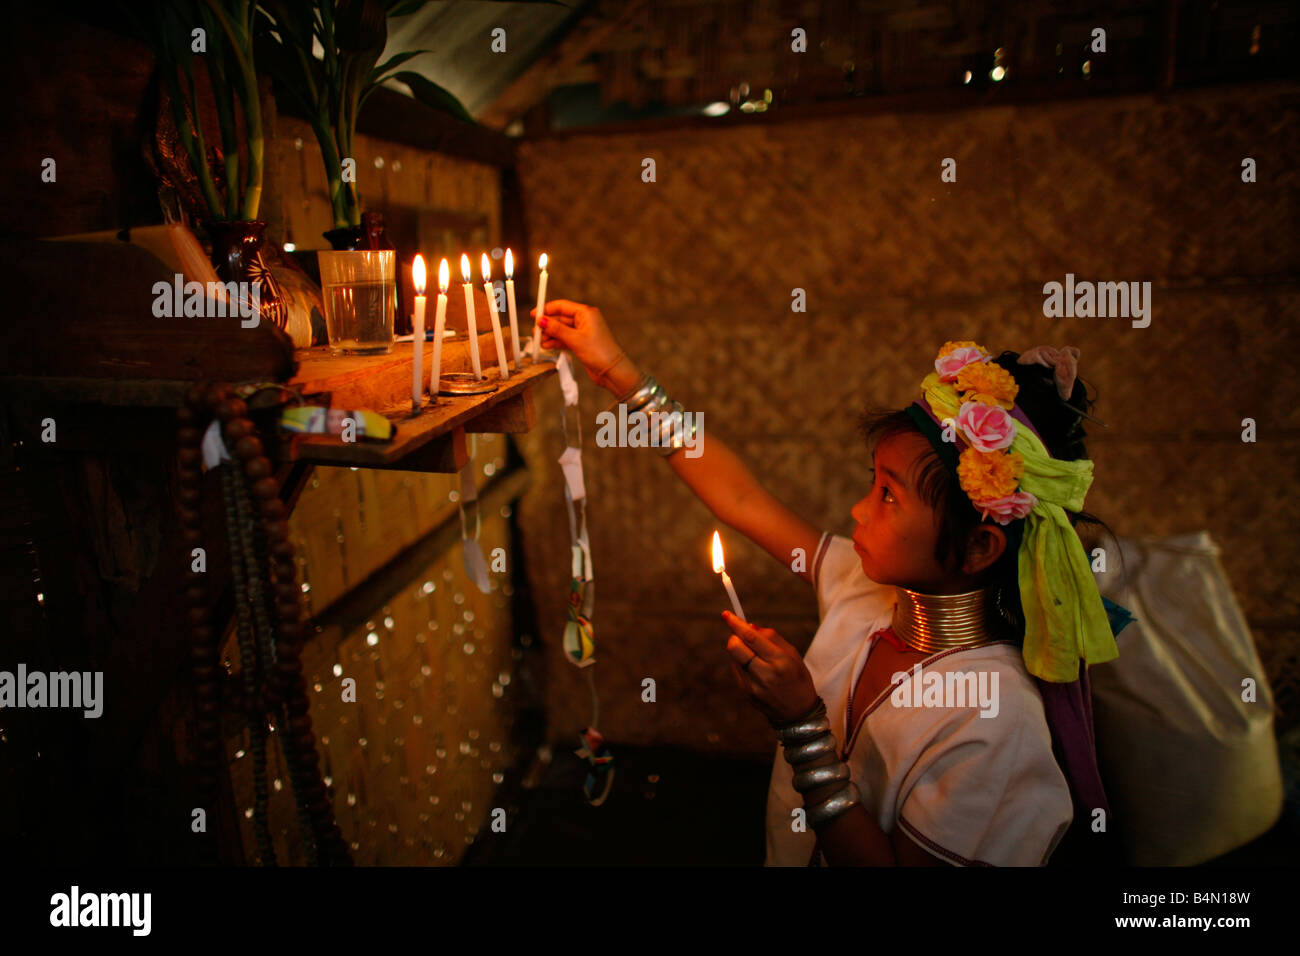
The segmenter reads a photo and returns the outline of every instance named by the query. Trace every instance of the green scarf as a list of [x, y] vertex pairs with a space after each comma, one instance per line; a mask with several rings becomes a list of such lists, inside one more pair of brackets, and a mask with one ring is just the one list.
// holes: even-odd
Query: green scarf
[[[1026, 624], [1022, 655], [1029, 673], [1053, 683], [1078, 681], [1080, 659], [1091, 665], [1118, 658], [1118, 650], [1108, 616], [1081, 541], [1064, 511], [1080, 512], [1093, 477], [1092, 460], [1061, 461], [1052, 457], [1034, 431], [1018, 423], [1010, 450], [1021, 454], [1025, 467], [1018, 490], [1034, 495], [1037, 501], [1024, 520], [1018, 555], [1018, 574], [1022, 607]], [[952, 385], [927, 378], [923, 390], [926, 402], [939, 420], [958, 418], [958, 393]], [[934, 422], [918, 409], [913, 418], [929, 427], [923, 430], [955, 477], [958, 456], [955, 442], [944, 442]]]

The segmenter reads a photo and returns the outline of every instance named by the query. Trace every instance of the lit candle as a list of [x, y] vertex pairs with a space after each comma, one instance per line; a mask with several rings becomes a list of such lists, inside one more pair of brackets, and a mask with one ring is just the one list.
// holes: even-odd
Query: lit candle
[[442, 258], [439, 269], [439, 294], [437, 299], [433, 345], [433, 358], [430, 391], [432, 400], [436, 403], [437, 397], [440, 387], [441, 356], [447, 301], [447, 290], [449, 286], [449, 265], [447, 259]]
[[505, 254], [505, 265], [507, 300], [509, 319], [512, 336], [512, 347], [517, 370], [521, 364], [516, 303], [513, 279], [513, 257], [512, 252], [508, 247]]
[[539, 359], [540, 347], [540, 328], [538, 321], [544, 313], [548, 274], [546, 269], [547, 261], [547, 254], [543, 253], [539, 259], [540, 272], [537, 299], [531, 358], [535, 364]]
[[498, 360], [500, 368], [500, 377], [503, 382], [509, 378], [509, 372], [508, 365], [494, 292], [490, 279], [490, 261], [487, 254], [483, 253], [481, 257], [481, 270], [483, 278], [485, 294], [487, 298]]
[[412, 403], [413, 411], [419, 411], [421, 404], [423, 377], [423, 351], [426, 298], [424, 294], [426, 283], [426, 269], [422, 255], [417, 254], [414, 259], [412, 270], [413, 282], [415, 290], [415, 311], [413, 325], [413, 366]]
[[722, 582], [731, 601], [735, 615], [742, 620], [746, 619], [731, 580], [725, 569], [722, 546], [719, 533], [715, 530], [712, 541], [712, 554], [713, 570], [721, 575]]
[[461, 263], [461, 268], [467, 312], [467, 326], [471, 348], [472, 365], [476, 379], [482, 379], [482, 375], [477, 340], [477, 327], [472, 287], [470, 266], [467, 254], [462, 254]]

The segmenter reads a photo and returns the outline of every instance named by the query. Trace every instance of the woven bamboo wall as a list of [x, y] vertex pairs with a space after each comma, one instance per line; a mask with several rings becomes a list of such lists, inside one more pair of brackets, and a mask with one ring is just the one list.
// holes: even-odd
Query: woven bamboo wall
[[[508, 771], [523, 759], [513, 730], [521, 707], [520, 654], [510, 607], [511, 576], [492, 573], [492, 592], [484, 596], [467, 578], [457, 544], [400, 582], [355, 625], [330, 624], [307, 642], [301, 655], [321, 757], [339, 825], [357, 863], [391, 865], [455, 865], [487, 821]], [[318, 466], [289, 519], [304, 590], [304, 614], [314, 620], [396, 556], [456, 514], [460, 476]], [[447, 214], [485, 225], [478, 239], [485, 247], [499, 240], [500, 175], [495, 168], [365, 136], [357, 136], [358, 182], [365, 208], [384, 212], [393, 239], [407, 259], [415, 253], [415, 237], [401, 234], [426, 213]], [[277, 242], [291, 239], [302, 249], [329, 248], [321, 234], [333, 225], [319, 149], [307, 123], [281, 115], [270, 150], [282, 219], [269, 223], [268, 234]], [[288, 775], [273, 746], [268, 775], [280, 788], [271, 791], [270, 819], [279, 862], [305, 863]], [[475, 481], [480, 488], [507, 464], [506, 436], [474, 435]], [[231, 746], [231, 774], [238, 807], [253, 805], [252, 765], [246, 741]], [[486, 555], [505, 547], [511, 568], [508, 507], [482, 515], [481, 542]], [[256, 852], [251, 818], [241, 818], [245, 851]], [[356, 702], [342, 700], [342, 680], [356, 679]], [[237, 648], [230, 641], [227, 654], [237, 660]]]
[[[454, 865], [485, 822], [505, 775], [523, 759], [511, 732], [521, 704], [518, 676], [522, 652], [515, 644], [510, 575], [491, 574], [491, 594], [480, 593], [467, 576], [456, 544], [403, 580], [394, 580], [351, 627], [333, 614], [303, 648], [303, 665], [321, 757], [341, 829], [358, 864], [405, 865]], [[317, 468], [290, 517], [306, 613], [314, 619], [437, 524], [455, 518], [460, 476], [345, 468]], [[267, 777], [280, 787], [270, 793], [270, 814], [279, 862], [304, 863], [286, 769], [273, 746]], [[474, 479], [479, 488], [506, 464], [506, 436], [483, 434], [474, 438]], [[231, 775], [240, 808], [252, 808], [252, 765], [246, 738], [231, 749]], [[481, 545], [488, 558], [496, 547], [508, 550], [508, 505], [482, 515]], [[256, 847], [250, 817], [242, 818], [244, 848]], [[343, 701], [343, 679], [355, 679], [355, 701]], [[239, 652], [231, 639], [225, 655], [237, 661]]]
[[[868, 401], [902, 407], [945, 339], [974, 339], [994, 349], [1073, 343], [1082, 350], [1081, 373], [1100, 398], [1089, 440], [1097, 475], [1086, 506], [1123, 535], [1212, 531], [1278, 694], [1280, 727], [1300, 720], [1296, 659], [1300, 643], [1300, 542], [1294, 466], [1300, 450], [1300, 384], [1274, 361], [1300, 347], [1300, 257], [1296, 155], [1300, 145], [1300, 95], [1293, 85], [1205, 92], [924, 115], [874, 115], [760, 126], [561, 137], [524, 143], [519, 154], [531, 244], [551, 255], [550, 295], [600, 306], [624, 348], [690, 410], [705, 413], [705, 433], [730, 443], [773, 492], [817, 525], [844, 533], [853, 526], [848, 511], [869, 486], [869, 464], [854, 432], [854, 418]], [[596, 448], [588, 430], [585, 457], [595, 569], [601, 730], [615, 740], [767, 755], [771, 731], [737, 692], [725, 664], [724, 592], [707, 561], [714, 519], [651, 450]], [[547, 652], [558, 655], [567, 577], [567, 527], [555, 457], [561, 449], [558, 389], [549, 389], [525, 446], [535, 480], [520, 508]], [[810, 588], [734, 533], [726, 539], [728, 565], [749, 615], [799, 643], [816, 630], [816, 607]], [[1094, 281], [1150, 280], [1155, 304], [1148, 329], [1119, 318], [1046, 319], [1041, 287], [1069, 273]], [[548, 711], [553, 733], [566, 741], [591, 718], [584, 680], [571, 668], [552, 673]], [[580, 373], [584, 427], [610, 399]], [[1249, 155], [1258, 163], [1258, 183], [1241, 182], [1241, 160]], [[807, 290], [808, 313], [791, 312], [791, 289]], [[939, 181], [944, 157], [957, 159], [957, 183]], [[640, 700], [644, 677], [658, 681], [658, 704]], [[1245, 416], [1258, 422], [1257, 444], [1240, 440]], [[657, 160], [657, 183], [640, 179], [646, 157]]]
[[[510, 612], [511, 577], [492, 573], [490, 594], [483, 594], [466, 578], [459, 545], [454, 545], [404, 580], [393, 581], [353, 625], [332, 616], [304, 646], [302, 661], [325, 774], [340, 825], [357, 863], [389, 865], [454, 865], [487, 821], [505, 775], [523, 759], [512, 731], [521, 705], [519, 671], [522, 652], [515, 644], [516, 624]], [[460, 477], [367, 469], [317, 468], [289, 519], [304, 589], [304, 611], [312, 620], [434, 527], [456, 514]], [[269, 813], [279, 862], [305, 863], [286, 767], [273, 746], [267, 772], [273, 784]], [[480, 488], [506, 464], [506, 436], [480, 435], [474, 437], [475, 481]], [[231, 770], [237, 805], [249, 812], [253, 802], [252, 763], [246, 738], [231, 748]], [[481, 545], [488, 560], [496, 547], [510, 551], [508, 505], [482, 515]], [[247, 853], [256, 846], [250, 817], [241, 820]], [[344, 701], [342, 681], [355, 679], [355, 701]], [[238, 649], [231, 638], [225, 656], [237, 663]]]
[[[402, 258], [415, 255], [391, 230], [400, 210], [440, 211], [486, 222], [487, 232], [480, 239], [487, 248], [500, 242], [500, 174], [497, 168], [365, 135], [356, 136], [357, 186], [364, 210], [384, 213]], [[334, 227], [328, 189], [320, 150], [309, 123], [294, 117], [280, 116], [272, 157], [280, 185], [284, 224], [273, 224], [268, 231], [277, 242], [290, 237], [299, 249], [329, 249], [321, 233]], [[425, 248], [426, 259], [434, 251]]]

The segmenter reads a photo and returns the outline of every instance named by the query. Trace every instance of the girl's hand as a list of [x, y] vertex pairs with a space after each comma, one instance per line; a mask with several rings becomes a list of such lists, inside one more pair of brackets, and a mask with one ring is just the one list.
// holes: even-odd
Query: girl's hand
[[804, 716], [817, 706], [818, 694], [810, 674], [797, 650], [772, 629], [753, 627], [730, 612], [724, 611], [722, 616], [733, 632], [726, 646], [731, 659], [729, 663], [741, 690], [748, 694], [752, 703], [774, 724], [786, 723]]
[[[568, 349], [586, 369], [589, 376], [600, 387], [609, 387], [600, 378], [619, 358], [620, 350], [599, 309], [587, 305], [566, 300], [552, 300], [545, 303], [545, 312], [538, 322], [541, 333], [541, 347], [549, 350]], [[528, 311], [536, 318], [536, 307]]]

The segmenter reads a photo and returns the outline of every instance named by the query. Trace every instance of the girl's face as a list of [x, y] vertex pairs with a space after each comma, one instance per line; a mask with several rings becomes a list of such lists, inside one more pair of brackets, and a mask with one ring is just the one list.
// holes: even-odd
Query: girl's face
[[874, 483], [867, 495], [854, 506], [851, 513], [858, 524], [852, 536], [863, 570], [870, 579], [879, 583], [927, 593], [955, 593], [966, 589], [961, 574], [953, 575], [946, 571], [933, 556], [939, 528], [938, 512], [919, 497], [913, 484], [922, 456], [933, 451], [925, 437], [919, 434], [905, 433], [892, 436], [878, 443], [874, 458]]

